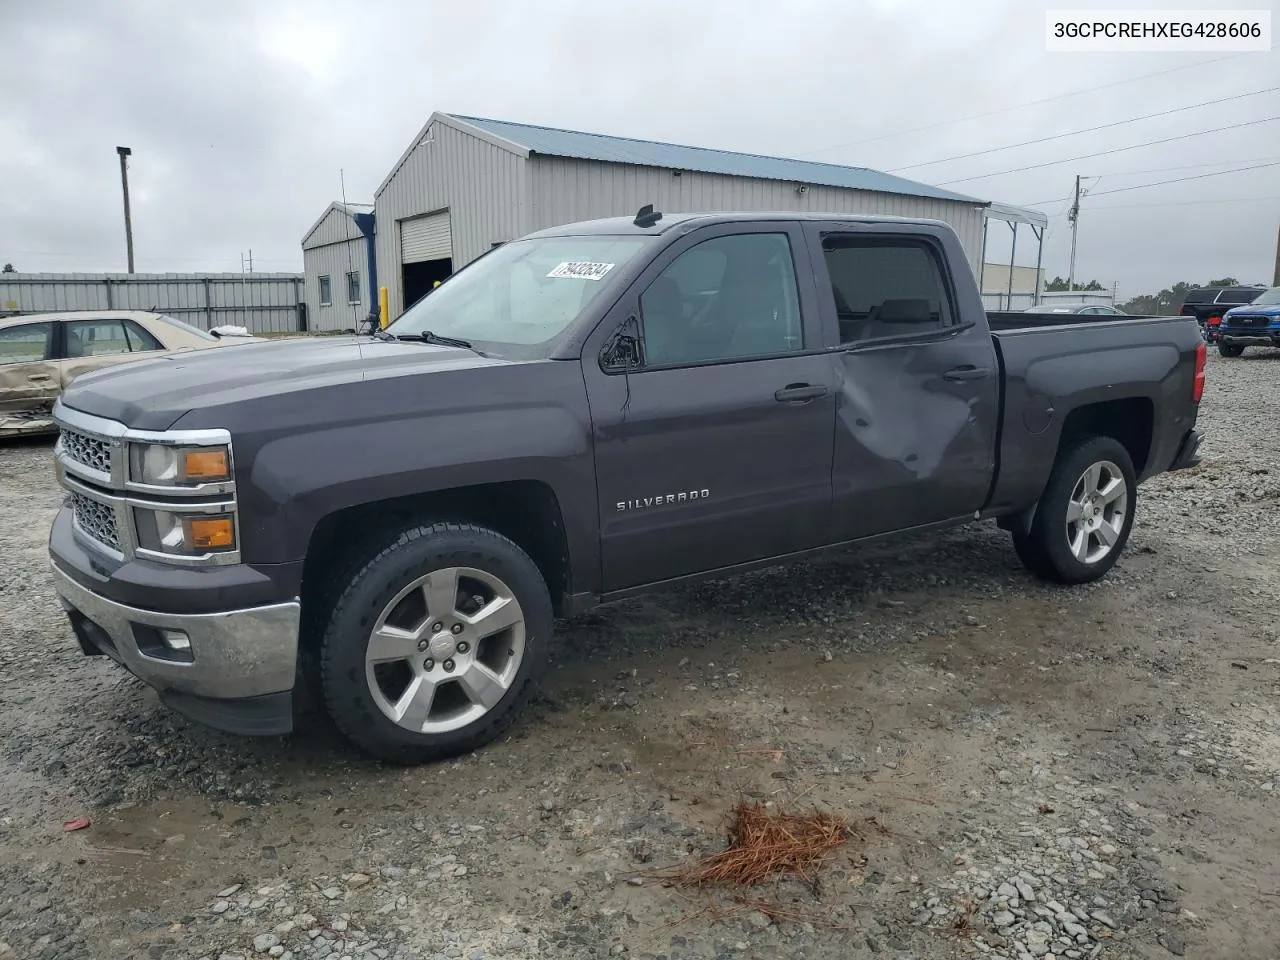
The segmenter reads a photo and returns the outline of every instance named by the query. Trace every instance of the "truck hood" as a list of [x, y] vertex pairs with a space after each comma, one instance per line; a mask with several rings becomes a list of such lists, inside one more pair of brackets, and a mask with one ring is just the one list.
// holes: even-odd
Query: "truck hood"
[[1247, 316], [1254, 317], [1260, 316], [1272, 318], [1280, 318], [1280, 304], [1258, 306], [1252, 305], [1244, 305], [1232, 308], [1223, 315], [1224, 320]]
[[70, 383], [62, 396], [63, 404], [86, 413], [116, 420], [134, 429], [165, 430], [192, 410], [404, 375], [506, 364], [504, 360], [486, 358], [469, 350], [415, 342], [389, 342], [358, 336], [323, 336], [252, 342], [137, 361], [84, 374]]

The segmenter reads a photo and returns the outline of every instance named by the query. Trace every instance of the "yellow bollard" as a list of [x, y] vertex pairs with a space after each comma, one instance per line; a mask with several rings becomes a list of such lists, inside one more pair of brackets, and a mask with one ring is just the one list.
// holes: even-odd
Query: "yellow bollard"
[[389, 311], [388, 288], [382, 285], [379, 289], [379, 301], [380, 323], [381, 328], [386, 328], [389, 322]]

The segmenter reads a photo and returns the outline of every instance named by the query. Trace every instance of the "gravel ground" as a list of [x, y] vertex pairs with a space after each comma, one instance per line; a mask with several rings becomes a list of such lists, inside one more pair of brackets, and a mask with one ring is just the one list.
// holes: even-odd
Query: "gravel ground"
[[[45, 960], [316, 958], [807, 958], [1275, 958], [1280, 927], [1280, 843], [1274, 807], [1280, 776], [1280, 604], [1271, 574], [1279, 558], [1280, 418], [1280, 353], [1211, 359], [1201, 424], [1208, 434], [1204, 465], [1145, 485], [1128, 553], [1104, 582], [1074, 590], [1043, 587], [1020, 569], [1006, 537], [991, 525], [627, 602], [566, 624], [544, 692], [507, 739], [465, 759], [409, 770], [380, 766], [351, 751], [318, 716], [291, 737], [242, 741], [188, 724], [111, 663], [81, 657], [49, 590], [43, 539], [57, 500], [47, 441], [0, 447], [0, 721], [7, 731], [0, 754], [0, 957]], [[742, 796], [782, 806], [817, 804], [849, 818], [851, 833], [811, 886], [784, 882], [736, 894], [665, 887], [660, 871], [723, 847], [727, 813]], [[64, 833], [63, 820], [88, 815], [90, 828]]]

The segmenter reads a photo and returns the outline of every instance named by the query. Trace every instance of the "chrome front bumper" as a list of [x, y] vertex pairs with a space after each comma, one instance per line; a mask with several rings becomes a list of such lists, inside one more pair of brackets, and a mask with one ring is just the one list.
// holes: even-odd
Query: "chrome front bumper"
[[[211, 700], [240, 700], [288, 692], [294, 687], [297, 665], [300, 603], [295, 601], [231, 611], [193, 614], [160, 613], [119, 604], [87, 590], [53, 563], [54, 587], [83, 645], [86, 640], [148, 684], [165, 693]], [[189, 650], [173, 650], [163, 642], [161, 631], [182, 631], [189, 640]]]

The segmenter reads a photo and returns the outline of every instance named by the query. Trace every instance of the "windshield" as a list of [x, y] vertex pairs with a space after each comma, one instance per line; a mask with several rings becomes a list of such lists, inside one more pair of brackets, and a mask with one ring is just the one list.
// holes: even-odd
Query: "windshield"
[[485, 255], [417, 302], [386, 328], [388, 333], [398, 336], [430, 333], [479, 343], [527, 346], [546, 343], [567, 329], [596, 298], [622, 266], [653, 240], [647, 237], [591, 236], [569, 236], [511, 241]]
[[1280, 286], [1268, 289], [1251, 302], [1253, 306], [1280, 305]]

